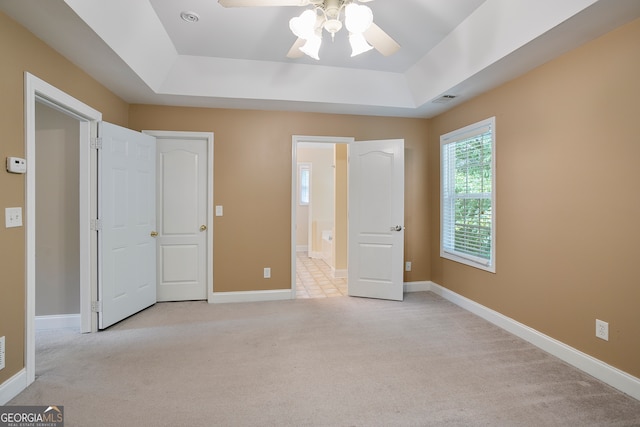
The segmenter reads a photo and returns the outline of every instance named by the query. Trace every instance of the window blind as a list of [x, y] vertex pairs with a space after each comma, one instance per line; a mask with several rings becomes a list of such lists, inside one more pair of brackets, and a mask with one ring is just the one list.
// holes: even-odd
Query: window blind
[[493, 217], [494, 213], [493, 182], [493, 122], [486, 121], [444, 136], [441, 140], [441, 160], [442, 186], [441, 201], [442, 205], [441, 220], [441, 252], [487, 267], [493, 264]]

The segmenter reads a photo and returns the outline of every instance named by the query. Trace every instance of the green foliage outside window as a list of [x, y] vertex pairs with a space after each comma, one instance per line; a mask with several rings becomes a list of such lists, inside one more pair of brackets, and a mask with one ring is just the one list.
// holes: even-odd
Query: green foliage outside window
[[491, 138], [483, 135], [469, 141], [465, 141], [455, 144], [455, 214], [454, 250], [487, 259], [491, 258], [491, 240], [492, 208], [491, 204], [492, 178], [491, 172], [492, 152]]

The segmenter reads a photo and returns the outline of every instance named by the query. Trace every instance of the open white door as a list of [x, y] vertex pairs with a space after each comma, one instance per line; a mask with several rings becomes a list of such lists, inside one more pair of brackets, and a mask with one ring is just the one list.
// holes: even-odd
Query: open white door
[[156, 147], [154, 137], [101, 121], [97, 129], [103, 145], [98, 156], [99, 171], [98, 176], [98, 217], [101, 223], [98, 235], [99, 261], [98, 267], [99, 275], [98, 285], [101, 308], [99, 315], [99, 328], [103, 329], [154, 304], [156, 300], [156, 243], [154, 238], [156, 221], [155, 186]]
[[349, 212], [348, 274], [348, 295], [353, 296], [397, 300], [403, 300], [404, 203], [404, 140], [384, 140], [380, 141], [359, 141], [349, 144], [348, 188]]

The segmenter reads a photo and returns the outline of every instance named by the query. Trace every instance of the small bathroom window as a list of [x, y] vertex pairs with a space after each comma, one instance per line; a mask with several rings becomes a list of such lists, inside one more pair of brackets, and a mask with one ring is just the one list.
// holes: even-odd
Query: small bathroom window
[[300, 163], [299, 166], [299, 204], [304, 206], [309, 205], [310, 201], [310, 185], [311, 163]]

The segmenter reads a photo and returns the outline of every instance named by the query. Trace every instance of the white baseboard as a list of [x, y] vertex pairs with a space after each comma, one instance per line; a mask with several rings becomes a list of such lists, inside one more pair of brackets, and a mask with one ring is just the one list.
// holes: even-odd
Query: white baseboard
[[347, 278], [348, 276], [348, 270], [346, 269], [336, 269], [332, 268], [332, 273], [334, 278]]
[[608, 364], [561, 342], [478, 303], [430, 281], [430, 291], [490, 322], [503, 329], [523, 339], [579, 369], [640, 401], [640, 379], [635, 377]]
[[27, 387], [27, 378], [26, 371], [27, 370], [23, 369], [0, 385], [0, 406], [4, 405], [16, 396], [21, 392]]
[[281, 290], [249, 291], [231, 292], [214, 292], [209, 300], [210, 303], [223, 303], [246, 302], [273, 301], [280, 300], [288, 300], [293, 298], [291, 289], [283, 289]]
[[35, 316], [35, 331], [41, 330], [69, 328], [80, 329], [80, 314], [65, 314], [61, 315]]
[[309, 251], [308, 254], [309, 258], [317, 259], [321, 259], [323, 255], [323, 253], [318, 251]]
[[308, 250], [308, 245], [297, 245], [296, 248], [296, 252], [307, 252]]
[[415, 292], [430, 291], [431, 289], [431, 283], [433, 282], [425, 281], [417, 281], [415, 282], [404, 282], [404, 292]]

